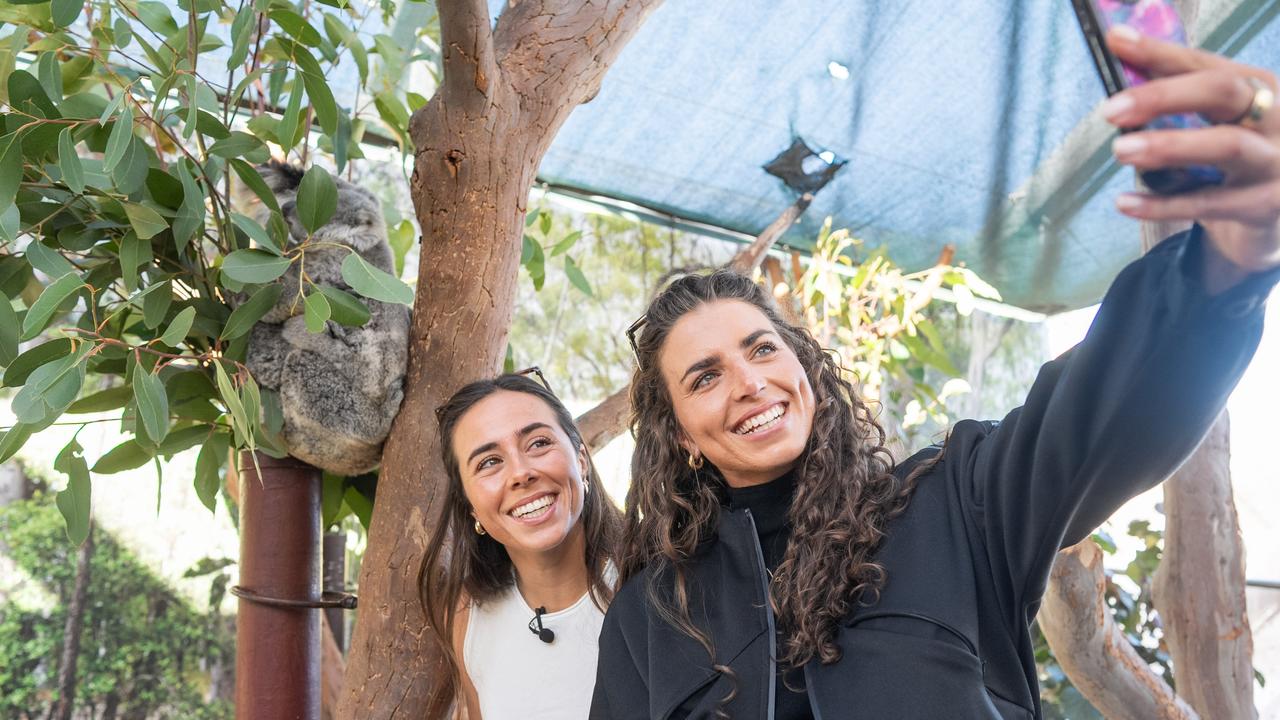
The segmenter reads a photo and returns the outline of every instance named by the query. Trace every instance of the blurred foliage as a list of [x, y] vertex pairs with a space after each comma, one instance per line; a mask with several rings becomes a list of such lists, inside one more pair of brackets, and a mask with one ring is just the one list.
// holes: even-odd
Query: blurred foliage
[[[226, 580], [211, 584], [211, 603], [207, 612], [196, 611], [101, 527], [95, 527], [89, 586], [77, 669], [77, 713], [99, 718], [130, 717], [183, 720], [230, 720], [234, 715], [230, 694], [234, 664], [234, 623], [217, 612]], [[67, 606], [75, 585], [77, 551], [65, 541], [62, 518], [44, 496], [0, 507], [0, 554], [19, 571], [6, 574], [0, 589], [0, 717], [27, 720], [49, 718], [57, 701], [57, 681]], [[226, 564], [208, 560], [193, 572], [219, 572]]]

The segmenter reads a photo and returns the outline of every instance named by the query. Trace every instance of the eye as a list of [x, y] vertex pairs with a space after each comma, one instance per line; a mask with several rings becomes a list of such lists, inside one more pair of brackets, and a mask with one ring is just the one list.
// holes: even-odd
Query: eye
[[758, 345], [753, 352], [753, 357], [763, 357], [775, 354], [778, 350], [777, 346], [772, 342], [766, 341]]
[[534, 439], [529, 446], [529, 450], [536, 450], [549, 447], [554, 443], [549, 438], [540, 436]]
[[495, 466], [500, 462], [500, 457], [496, 456], [488, 456], [482, 459], [476, 466], [476, 472], [481, 472]]
[[708, 371], [703, 373], [695, 378], [691, 387], [694, 390], [699, 390], [709, 385], [711, 381], [716, 377], [716, 373], [712, 371]]

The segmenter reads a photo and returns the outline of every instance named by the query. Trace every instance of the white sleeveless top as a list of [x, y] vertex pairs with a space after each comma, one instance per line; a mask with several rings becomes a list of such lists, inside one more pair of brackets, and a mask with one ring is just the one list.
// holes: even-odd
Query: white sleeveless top
[[541, 615], [542, 625], [556, 633], [551, 644], [543, 642], [527, 628], [535, 614], [514, 584], [502, 595], [482, 604], [472, 603], [464, 641], [464, 661], [467, 672], [476, 690], [483, 720], [579, 720], [588, 716], [596, 674], [599, 636], [604, 615], [593, 601], [589, 591], [570, 607], [560, 611]]

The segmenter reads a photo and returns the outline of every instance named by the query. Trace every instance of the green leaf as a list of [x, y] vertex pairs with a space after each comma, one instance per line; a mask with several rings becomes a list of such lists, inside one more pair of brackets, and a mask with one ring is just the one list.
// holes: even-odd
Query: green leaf
[[[200, 192], [198, 185], [188, 170], [184, 162], [177, 168], [176, 172], [183, 188], [183, 201], [173, 224], [173, 232], [177, 248], [181, 253], [190, 241], [204, 225], [205, 208], [204, 203], [204, 197]], [[238, 163], [244, 161], [234, 160], [232, 164]]]
[[[84, 3], [80, 0], [51, 0], [51, 18], [57, 27], [64, 28], [72, 24], [84, 9]], [[76, 544], [80, 544], [77, 540]]]
[[317, 62], [307, 49], [296, 43], [292, 43], [292, 56], [298, 68], [302, 73], [304, 85], [319, 124], [326, 134], [332, 136], [336, 131], [338, 120], [337, 106], [328, 81]]
[[313, 233], [328, 222], [336, 211], [337, 195], [336, 183], [324, 168], [313, 165], [305, 173], [298, 187], [296, 201], [297, 218], [309, 232]]
[[525, 265], [530, 275], [534, 285], [535, 290], [540, 291], [545, 281], [545, 257], [544, 252], [540, 244], [535, 241], [532, 244], [531, 259]]
[[346, 504], [359, 519], [363, 527], [367, 530], [371, 521], [372, 503], [354, 487], [348, 487], [344, 496], [344, 500]]
[[567, 236], [555, 245], [550, 254], [553, 257], [557, 256], [566, 252], [571, 249], [582, 236], [581, 230], [575, 230], [567, 235]]
[[171, 281], [166, 280], [148, 289], [143, 297], [143, 309], [144, 325], [149, 329], [156, 329], [163, 321], [172, 302], [173, 297]]
[[207, 424], [197, 424], [170, 431], [163, 442], [158, 446], [157, 455], [170, 457], [200, 444], [208, 439], [212, 431]]
[[247, 440], [252, 440], [249, 422], [239, 396], [236, 392], [220, 362], [214, 362], [217, 386], [223, 402], [232, 418], [233, 426], [238, 436]]
[[23, 331], [20, 339], [24, 341], [29, 340], [39, 334], [44, 328], [62, 303], [84, 287], [84, 283], [79, 276], [74, 273], [69, 273], [60, 277], [48, 286], [44, 290], [28, 311], [23, 323]]
[[162, 216], [151, 208], [136, 203], [124, 202], [123, 206], [127, 216], [138, 238], [142, 240], [148, 240], [168, 228], [168, 224]]
[[73, 350], [73, 344], [71, 340], [66, 338], [59, 338], [35, 346], [20, 354], [6, 369], [3, 380], [3, 387], [17, 387], [25, 385], [33, 371], [54, 359], [67, 355]]
[[163, 383], [157, 374], [147, 372], [138, 367], [133, 376], [134, 397], [138, 412], [147, 435], [154, 443], [159, 444], [168, 432], [169, 420], [168, 401]]
[[552, 226], [552, 218], [550, 213], [545, 212], [541, 213], [539, 226], [542, 234], [545, 238], [550, 233]]
[[331, 310], [331, 319], [342, 325], [356, 327], [365, 325], [370, 318], [370, 312], [366, 305], [357, 298], [342, 290], [329, 286], [322, 285], [317, 288], [328, 300]]
[[300, 76], [296, 76], [293, 87], [290, 91], [289, 98], [286, 108], [276, 127], [276, 138], [282, 149], [287, 152], [297, 145], [302, 138], [300, 132], [305, 130], [300, 123], [302, 93], [303, 88]]
[[22, 144], [19, 140], [20, 131], [15, 131], [0, 138], [0, 211], [6, 211], [13, 203], [23, 176]]
[[34, 430], [30, 425], [19, 423], [13, 426], [0, 437], [0, 463], [5, 462], [20, 449], [21, 449]]
[[209, 148], [209, 154], [229, 159], [243, 156], [253, 162], [266, 162], [269, 158], [269, 154], [265, 145], [257, 138], [250, 134], [239, 131], [234, 131], [226, 138], [218, 140]]
[[322, 477], [322, 528], [326, 530], [332, 527], [339, 516], [343, 503], [343, 498], [345, 490], [345, 481], [344, 477], [325, 472]]
[[281, 252], [280, 248], [267, 230], [260, 225], [257, 221], [245, 215], [233, 212], [231, 218], [233, 223], [260, 246], [265, 248], [271, 253], [279, 256]]
[[51, 277], [59, 277], [69, 273], [76, 272], [76, 268], [60, 253], [46, 246], [37, 240], [32, 240], [27, 246], [24, 253], [27, 260], [33, 268]]
[[103, 161], [104, 171], [113, 172], [123, 159], [131, 144], [133, 137], [133, 118], [131, 106], [126, 102], [122, 107], [119, 115], [115, 120], [106, 145]]
[[171, 322], [161, 337], [161, 341], [165, 344], [172, 347], [178, 347], [185, 338], [190, 330], [196, 314], [195, 307], [187, 307], [178, 313]]
[[13, 309], [10, 299], [0, 292], [0, 366], [7, 367], [19, 356], [19, 321], [16, 313]]
[[89, 343], [82, 343], [80, 347], [69, 355], [39, 367], [31, 373], [25, 385], [13, 398], [11, 409], [19, 422], [42, 426], [57, 418], [74, 400], [82, 386], [85, 370], [83, 361], [87, 353], [93, 346]]
[[351, 251], [341, 264], [341, 274], [345, 282], [357, 292], [366, 297], [384, 302], [401, 304], [412, 306], [415, 291], [399, 279], [382, 270], [371, 265], [356, 252]]
[[568, 278], [573, 285], [586, 295], [593, 296], [593, 293], [590, 284], [582, 271], [571, 256], [565, 256], [564, 269]]
[[89, 470], [83, 455], [83, 449], [74, 438], [63, 449], [55, 459], [54, 468], [68, 476], [68, 487], [56, 494], [55, 503], [65, 520], [67, 536], [72, 543], [78, 545], [84, 542], [88, 535], [91, 512], [91, 484]]
[[123, 157], [111, 174], [118, 191], [127, 195], [141, 189], [145, 184], [150, 168], [150, 159], [152, 151], [145, 141], [137, 137], [131, 137]]
[[308, 332], [315, 333], [322, 332], [326, 326], [326, 321], [331, 317], [331, 308], [323, 292], [313, 291], [305, 299], [304, 306], [305, 322]]
[[120, 408], [127, 404], [129, 400], [133, 398], [133, 389], [127, 385], [109, 388], [92, 394], [78, 400], [68, 407], [65, 413], [76, 414], [95, 413]]
[[388, 230], [388, 241], [392, 249], [395, 262], [395, 273], [398, 278], [403, 272], [404, 260], [416, 239], [413, 224], [408, 220], [403, 220]]
[[119, 259], [121, 270], [121, 278], [127, 290], [131, 293], [137, 289], [139, 266], [150, 262], [152, 257], [150, 242], [139, 238], [134, 231], [129, 231], [120, 239]]
[[250, 331], [255, 323], [274, 306], [282, 292], [283, 288], [279, 285], [267, 285], [258, 290], [250, 299], [232, 312], [221, 334], [221, 338], [225, 340], [232, 340]]
[[285, 273], [291, 263], [290, 259], [266, 251], [255, 249], [234, 251], [225, 258], [222, 265], [222, 273], [238, 282], [253, 284], [271, 282]]
[[537, 241], [526, 232], [522, 237], [522, 248], [520, 262], [521, 266], [526, 266], [533, 258], [536, 251]]
[[63, 85], [60, 61], [54, 52], [43, 52], [37, 62], [37, 72], [41, 86], [52, 101], [60, 103], [63, 97]]
[[154, 455], [152, 451], [145, 448], [135, 440], [127, 440], [106, 453], [99, 459], [91, 469], [94, 474], [113, 474], [140, 467], [148, 463]]
[[195, 472], [194, 485], [198, 498], [211, 512], [215, 510], [217, 493], [221, 485], [220, 470], [228, 457], [229, 449], [227, 433], [217, 433], [204, 443], [197, 457]]
[[83, 165], [75, 149], [75, 144], [71, 127], [66, 127], [59, 136], [59, 165], [62, 175], [62, 180], [72, 192], [79, 194], [84, 192], [85, 185]]
[[525, 227], [528, 228], [532, 226], [538, 219], [541, 214], [541, 210], [539, 208], [535, 208], [527, 212], [525, 220]]
[[249, 46], [253, 34], [255, 13], [250, 4], [245, 4], [237, 13], [231, 27], [232, 48], [228, 57], [227, 64], [227, 70], [235, 70], [241, 67], [247, 58]]
[[242, 160], [237, 159], [230, 162], [237, 175], [254, 193], [264, 204], [276, 213], [280, 212], [279, 204], [274, 194], [266, 184], [257, 170], [250, 164]]

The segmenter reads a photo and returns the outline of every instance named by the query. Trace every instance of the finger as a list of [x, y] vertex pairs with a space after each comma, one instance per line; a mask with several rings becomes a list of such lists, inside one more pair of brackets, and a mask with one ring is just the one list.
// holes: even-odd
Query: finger
[[1213, 122], [1231, 122], [1242, 116], [1253, 101], [1255, 89], [1239, 72], [1216, 68], [1193, 71], [1174, 76], [1157, 79], [1129, 89], [1112, 97], [1104, 104], [1103, 112], [1108, 121], [1120, 127], [1139, 127], [1162, 115], [1184, 113], [1200, 113]]
[[1127, 216], [1148, 221], [1175, 221], [1230, 220], [1260, 227], [1273, 227], [1280, 215], [1280, 180], [1236, 188], [1217, 188], [1173, 196], [1163, 196], [1135, 193], [1124, 193], [1116, 199], [1116, 207]]
[[1213, 53], [1146, 36], [1126, 25], [1119, 25], [1110, 29], [1106, 35], [1107, 44], [1118, 59], [1142, 70], [1143, 74], [1153, 78], [1209, 69], [1222, 69], [1250, 75], [1252, 71], [1263, 72]]
[[1258, 133], [1232, 125], [1222, 125], [1195, 130], [1160, 130], [1130, 133], [1121, 136], [1113, 142], [1112, 149], [1118, 162], [1143, 170], [1194, 165], [1212, 165], [1224, 170], [1230, 183], [1237, 184], [1267, 178], [1280, 178], [1280, 148]]

